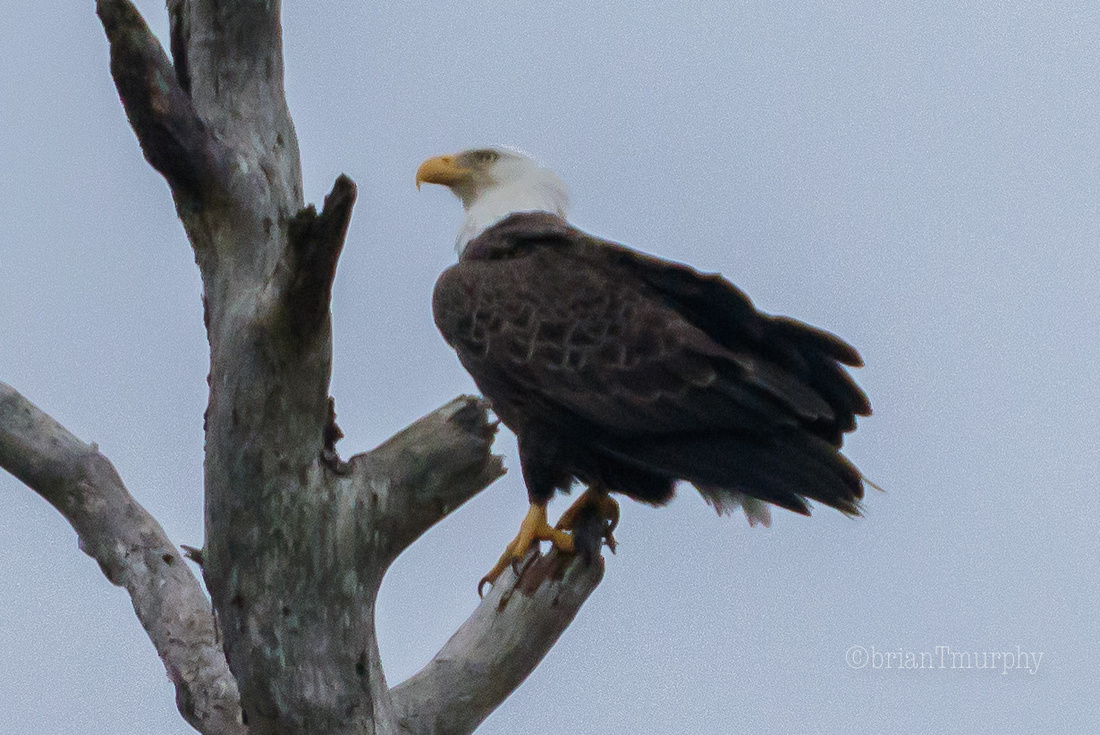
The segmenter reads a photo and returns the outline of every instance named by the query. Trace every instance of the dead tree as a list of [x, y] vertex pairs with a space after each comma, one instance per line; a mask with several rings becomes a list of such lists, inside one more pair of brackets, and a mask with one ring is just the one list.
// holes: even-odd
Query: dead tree
[[320, 212], [303, 204], [298, 145], [283, 90], [279, 0], [169, 0], [171, 61], [129, 0], [98, 0], [97, 9], [110, 45], [111, 73], [146, 160], [166, 178], [201, 272], [210, 352], [209, 401], [206, 416], [204, 576], [211, 600], [155, 520], [130, 496], [110, 462], [6, 385], [0, 384], [0, 464], [62, 512], [111, 582], [125, 587], [176, 688], [178, 709], [200, 733], [469, 734], [538, 664], [602, 577], [602, 565], [549, 555], [517, 577], [507, 573], [432, 661], [408, 681], [388, 687], [375, 639], [374, 606], [382, 577], [390, 563], [422, 533], [504, 473], [500, 459], [489, 452], [495, 429], [481, 400], [463, 396], [410, 426], [373, 451], [342, 461], [333, 447], [340, 436], [328, 390], [331, 364], [330, 295], [355, 196], [353, 181], [340, 176]]

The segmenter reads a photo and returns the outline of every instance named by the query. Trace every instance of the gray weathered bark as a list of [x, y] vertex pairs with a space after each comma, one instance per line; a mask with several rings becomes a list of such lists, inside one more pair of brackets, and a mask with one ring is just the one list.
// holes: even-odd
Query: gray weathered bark
[[167, 179], [201, 272], [211, 359], [206, 427], [204, 576], [216, 614], [221, 647], [201, 589], [155, 522], [129, 497], [109, 463], [6, 386], [0, 392], [0, 463], [62, 510], [111, 581], [125, 585], [176, 686], [181, 713], [203, 733], [470, 733], [539, 663], [602, 577], [602, 564], [551, 555], [530, 564], [521, 576], [503, 576], [481, 605], [425, 670], [391, 691], [378, 656], [373, 611], [382, 576], [395, 557], [425, 531], [502, 474], [500, 459], [489, 452], [495, 429], [479, 399], [458, 398], [371, 452], [341, 462], [333, 446], [339, 435], [328, 390], [331, 362], [330, 294], [356, 194], [351, 180], [340, 176], [320, 213], [303, 206], [297, 142], [283, 92], [279, 3], [238, 0], [170, 0], [172, 62], [128, 0], [97, 0], [97, 9], [110, 42], [112, 76], [146, 158]]
[[12, 388], [0, 382], [0, 465], [40, 494], [64, 515], [79, 535], [81, 549], [97, 561], [108, 580], [128, 590], [139, 619], [165, 663], [170, 679], [176, 684], [178, 708], [191, 725], [205, 732], [242, 733], [237, 686], [218, 643], [211, 608], [199, 583], [155, 519], [129, 495], [113, 465], [94, 446], [82, 442]]

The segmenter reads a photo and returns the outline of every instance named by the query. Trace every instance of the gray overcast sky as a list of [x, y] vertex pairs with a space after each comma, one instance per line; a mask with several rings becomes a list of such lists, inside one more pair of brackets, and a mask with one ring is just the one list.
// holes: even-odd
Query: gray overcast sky
[[[440, 188], [414, 189], [414, 170], [429, 155], [497, 142], [523, 147], [555, 169], [571, 186], [575, 224], [635, 247], [727, 275], [765, 308], [825, 326], [859, 346], [868, 366], [857, 372], [877, 411], [848, 442], [848, 455], [888, 492], [870, 494], [862, 521], [821, 508], [810, 520], [777, 510], [772, 529], [750, 529], [741, 517], [719, 518], [689, 489], [664, 510], [625, 506], [618, 555], [609, 558], [606, 579], [546, 661], [483, 727], [484, 733], [1099, 733], [1097, 609], [1100, 313], [1096, 282], [1100, 267], [1100, 7], [1095, 3], [664, 2], [404, 3], [328, 0], [288, 4], [284, 16], [287, 92], [301, 142], [307, 199], [318, 202], [341, 171], [358, 181], [360, 196], [334, 290], [336, 358], [333, 382], [346, 455], [369, 447], [473, 385], [432, 325], [429, 304], [434, 278], [451, 262], [461, 206]], [[143, 161], [108, 74], [107, 45], [91, 2], [0, 2], [0, 376], [112, 459], [133, 493], [180, 543], [202, 543], [202, 426], [207, 358], [197, 270], [164, 182]], [[109, 585], [56, 511], [5, 473], [0, 492], [0, 733], [187, 733], [162, 668], [122, 591]], [[378, 614], [383, 658], [391, 684], [418, 670], [476, 605], [475, 584], [514, 533], [527, 500], [516, 470], [424, 537], [398, 561], [383, 585]], [[878, 652], [1041, 652], [1038, 670], [903, 670], [849, 667], [844, 656], [853, 645]], [[160, 3], [144, 0], [137, 5], [159, 34], [168, 26]], [[512, 439], [497, 442], [516, 469]]]

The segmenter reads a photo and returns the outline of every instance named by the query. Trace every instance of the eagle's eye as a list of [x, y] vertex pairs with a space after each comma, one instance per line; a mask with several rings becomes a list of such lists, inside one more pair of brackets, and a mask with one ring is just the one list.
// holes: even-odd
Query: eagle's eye
[[474, 151], [473, 158], [477, 163], [486, 164], [491, 164], [498, 160], [500, 156], [498, 152], [490, 149]]

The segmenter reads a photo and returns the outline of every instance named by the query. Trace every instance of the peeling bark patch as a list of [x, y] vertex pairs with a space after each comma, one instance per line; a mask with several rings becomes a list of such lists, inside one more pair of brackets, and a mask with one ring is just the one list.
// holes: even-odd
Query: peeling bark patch
[[338, 475], [345, 476], [351, 473], [351, 468], [349, 464], [341, 460], [334, 444], [345, 436], [336, 422], [335, 399], [330, 396], [327, 402], [328, 417], [323, 435], [322, 463]]

